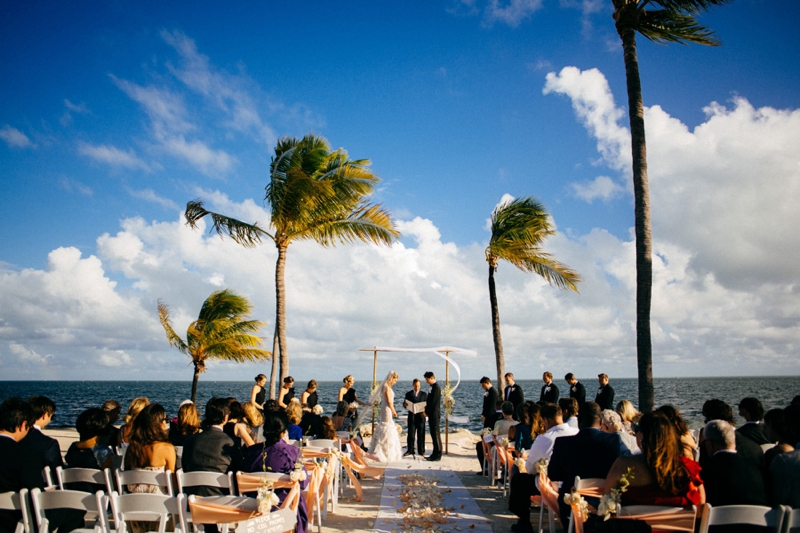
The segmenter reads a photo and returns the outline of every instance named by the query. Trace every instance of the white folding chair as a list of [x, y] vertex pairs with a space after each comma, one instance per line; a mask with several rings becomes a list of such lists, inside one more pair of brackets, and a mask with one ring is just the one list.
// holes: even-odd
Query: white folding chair
[[[245, 493], [255, 490], [250, 483], [245, 483], [241, 480], [243, 476], [254, 476], [269, 481], [278, 482], [276, 481], [287, 482], [291, 481], [289, 474], [270, 472], [254, 472], [250, 473], [237, 471], [236, 475], [238, 495], [241, 496]], [[312, 528], [315, 522], [319, 533], [321, 529], [322, 516], [320, 501], [321, 498], [319, 493], [316, 493], [315, 511], [310, 518]], [[300, 497], [306, 497], [306, 492]]]
[[338, 449], [337, 446], [339, 446], [338, 440], [330, 439], [315, 439], [307, 441], [307, 446], [311, 447], [315, 447], [333, 449]]
[[176, 463], [175, 467], [176, 471], [182, 468], [182, 460], [183, 446], [174, 446], [174, 447], [176, 454]]
[[116, 487], [119, 494], [124, 494], [128, 492], [127, 485], [142, 484], [156, 485], [166, 489], [165, 494], [170, 496], [174, 496], [174, 491], [172, 481], [172, 472], [168, 470], [166, 471], [157, 471], [133, 469], [124, 471], [118, 470], [115, 471]]
[[782, 529], [782, 533], [792, 533], [792, 530], [796, 529], [800, 530], [800, 508], [794, 509], [788, 506], [782, 506], [784, 511], [784, 524]]
[[229, 472], [225, 473], [200, 471], [190, 472], [185, 472], [181, 469], [177, 469], [176, 473], [178, 488], [178, 492], [186, 494], [185, 488], [190, 487], [198, 487], [198, 486], [219, 488], [229, 495], [234, 495], [233, 474]]
[[[46, 489], [51, 489], [55, 486], [54, 481], [55, 472], [52, 471], [49, 466], [44, 466], [42, 474]], [[56, 467], [59, 468], [61, 467]]]
[[101, 490], [94, 494], [85, 492], [68, 490], [58, 490], [42, 492], [37, 487], [30, 492], [35, 520], [37, 525], [38, 533], [49, 533], [50, 529], [49, 521], [46, 516], [46, 511], [56, 509], [71, 509], [96, 514], [97, 519], [93, 528], [74, 529], [74, 531], [86, 533], [103, 533], [109, 530], [106, 514], [106, 510], [108, 506], [107, 498]]
[[[580, 476], [576, 476], [574, 480], [573, 488], [583, 496], [596, 497], [600, 497], [605, 487], [606, 478], [580, 478]], [[575, 529], [573, 516], [570, 514], [568, 529], [568, 533], [573, 533]], [[541, 515], [540, 517], [540, 531], [541, 529]]]
[[[104, 491], [109, 493], [115, 488], [111, 479], [110, 469], [101, 470], [85, 468], [67, 468], [57, 467], [55, 472], [58, 487], [61, 491], [66, 489], [66, 484], [77, 483], [87, 483], [102, 486]], [[99, 489], [95, 489], [87, 492], [94, 492]]]
[[617, 517], [643, 521], [650, 525], [653, 530], [664, 530], [693, 533], [695, 529], [695, 523], [697, 514], [697, 510], [694, 506], [690, 508], [662, 506], [648, 505], [631, 505], [622, 507]]
[[111, 493], [110, 499], [113, 519], [117, 533], [127, 533], [127, 521], [158, 521], [158, 533], [165, 533], [171, 517], [173, 520], [175, 532], [187, 533], [185, 494], [179, 494], [175, 497], [166, 495], [142, 493], [119, 495], [116, 491]]
[[777, 533], [782, 526], [784, 509], [780, 507], [773, 508], [762, 506], [740, 505], [733, 505], [714, 507], [709, 504], [705, 504], [701, 517], [699, 533], [707, 533], [710, 526], [742, 524], [766, 527]]
[[0, 493], [0, 510], [11, 511], [20, 511], [21, 517], [16, 526], [15, 533], [31, 533], [32, 518], [28, 504], [29, 498], [29, 494], [28, 489], [23, 488], [18, 492], [10, 492]]

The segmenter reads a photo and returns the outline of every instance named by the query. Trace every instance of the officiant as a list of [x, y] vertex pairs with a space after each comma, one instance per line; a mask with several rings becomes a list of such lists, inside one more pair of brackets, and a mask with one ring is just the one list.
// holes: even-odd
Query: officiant
[[405, 397], [404, 406], [408, 411], [408, 426], [407, 449], [404, 455], [414, 455], [414, 444], [416, 435], [417, 451], [419, 455], [424, 456], [425, 448], [425, 419], [424, 408], [427, 397], [427, 394], [421, 390], [421, 384], [420, 380], [415, 378], [412, 384], [412, 390], [406, 393]]

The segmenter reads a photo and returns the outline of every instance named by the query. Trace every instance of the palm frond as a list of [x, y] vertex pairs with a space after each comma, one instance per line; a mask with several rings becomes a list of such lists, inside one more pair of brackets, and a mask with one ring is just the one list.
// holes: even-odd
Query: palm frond
[[644, 37], [656, 43], [664, 43], [673, 42], [681, 44], [693, 43], [711, 46], [717, 46], [721, 43], [715, 36], [713, 31], [702, 25], [691, 15], [665, 10], [657, 10], [653, 11], [646, 11], [640, 18], [636, 30]]
[[271, 235], [256, 224], [249, 224], [230, 217], [209, 211], [204, 208], [202, 200], [197, 199], [187, 203], [187, 207], [185, 213], [188, 225], [193, 228], [197, 228], [197, 222], [202, 218], [206, 216], [210, 216], [212, 220], [212, 230], [221, 236], [230, 236], [234, 241], [243, 246], [248, 248], [253, 247], [260, 243], [263, 234], [273, 239]]
[[338, 243], [349, 244], [356, 242], [368, 242], [378, 245], [390, 245], [398, 239], [400, 234], [394, 227], [390, 214], [380, 204], [360, 206], [342, 218], [335, 218], [323, 221], [294, 236], [299, 240], [312, 239], [324, 246], [334, 246]]
[[702, 11], [708, 11], [713, 7], [723, 5], [733, 0], [649, 0], [650, 4], [656, 5], [666, 10], [674, 12], [683, 12], [689, 14], [696, 14]]
[[158, 302], [158, 312], [160, 321], [166, 333], [169, 344], [176, 347], [184, 354], [188, 353], [188, 345], [174, 330], [171, 325], [170, 318], [169, 309], [160, 299]]

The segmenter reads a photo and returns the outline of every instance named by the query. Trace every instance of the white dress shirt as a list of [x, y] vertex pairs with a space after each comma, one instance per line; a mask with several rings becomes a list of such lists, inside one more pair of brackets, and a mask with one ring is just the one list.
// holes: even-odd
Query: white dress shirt
[[535, 464], [542, 458], [549, 460], [552, 453], [556, 438], [567, 436], [572, 436], [578, 433], [578, 429], [571, 427], [566, 423], [562, 423], [552, 427], [543, 434], [536, 437], [528, 454], [526, 461], [526, 469], [528, 474], [537, 475]]

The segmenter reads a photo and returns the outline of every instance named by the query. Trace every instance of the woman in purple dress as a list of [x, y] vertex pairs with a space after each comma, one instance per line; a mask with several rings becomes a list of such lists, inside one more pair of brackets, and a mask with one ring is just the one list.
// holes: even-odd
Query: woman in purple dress
[[[265, 417], [263, 430], [265, 441], [247, 448], [244, 469], [249, 472], [272, 472], [288, 474], [295, 470], [297, 465], [304, 469], [301, 449], [286, 443], [285, 439], [289, 425], [288, 418], [283, 410], [275, 412], [265, 412]], [[306, 533], [308, 525], [308, 515], [305, 497], [300, 497], [297, 514], [297, 533]], [[279, 489], [275, 491], [282, 503], [290, 490], [287, 489]], [[305, 488], [309, 482], [305, 480], [300, 482], [301, 488]]]

